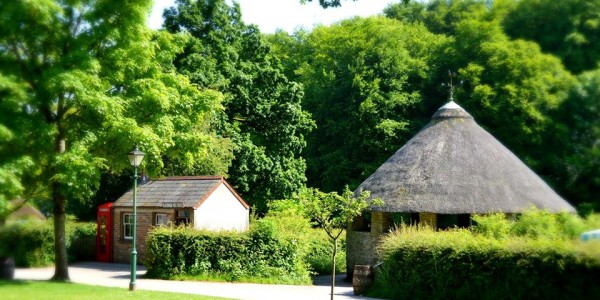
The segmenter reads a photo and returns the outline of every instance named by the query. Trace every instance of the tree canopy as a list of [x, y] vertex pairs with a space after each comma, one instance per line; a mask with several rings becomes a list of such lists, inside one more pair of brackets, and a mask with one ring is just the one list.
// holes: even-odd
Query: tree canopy
[[[222, 96], [216, 91], [201, 91], [183, 75], [175, 73], [171, 62], [186, 40], [184, 36], [173, 36], [167, 33], [153, 33], [146, 28], [145, 20], [152, 1], [145, 0], [130, 1], [125, 5], [100, 1], [54, 1], [38, 0], [5, 2], [0, 8], [0, 64], [4, 67], [0, 71], [0, 109], [4, 140], [10, 139], [9, 131], [19, 135], [19, 139], [13, 137], [10, 144], [3, 143], [0, 151], [10, 154], [2, 162], [1, 170], [10, 169], [13, 175], [24, 175], [20, 182], [27, 186], [12, 185], [13, 197], [21, 190], [40, 190], [36, 197], [51, 200], [54, 219], [56, 264], [54, 280], [68, 280], [68, 275], [65, 236], [65, 206], [68, 201], [87, 200], [97, 190], [101, 170], [118, 171], [129, 167], [125, 154], [137, 143], [147, 155], [145, 172], [156, 175], [180, 171], [193, 172], [224, 172], [231, 154], [227, 149], [228, 141], [215, 135], [210, 129], [211, 118], [219, 109]], [[29, 169], [13, 168], [15, 159], [30, 160], [33, 164]]]
[[300, 85], [287, 79], [278, 60], [270, 54], [270, 48], [256, 26], [243, 24], [239, 6], [236, 2], [231, 7], [223, 0], [198, 1], [178, 0], [177, 6], [165, 11], [165, 28], [171, 32], [188, 32], [192, 37], [186, 45], [184, 52], [175, 60], [178, 71], [189, 76], [193, 83], [221, 91], [224, 95], [225, 112], [217, 116], [219, 120], [219, 134], [230, 139], [234, 144], [234, 159], [229, 171], [230, 180], [240, 194], [260, 211], [266, 210], [267, 200], [287, 198], [304, 185], [306, 164], [300, 154], [306, 143], [304, 137], [314, 126], [309, 114], [300, 107], [304, 91]]
[[396, 149], [407, 139], [417, 126], [412, 118], [422, 99], [421, 89], [437, 68], [432, 54], [448, 41], [444, 38], [428, 33], [424, 27], [417, 25], [405, 25], [393, 20], [382, 18], [348, 20], [330, 27], [317, 27], [302, 42], [307, 51], [296, 51], [290, 55], [294, 61], [301, 62], [295, 71], [299, 80], [305, 87], [304, 107], [312, 114], [318, 128], [308, 136], [309, 147], [304, 155], [308, 163], [309, 184], [330, 192], [340, 190], [346, 185], [356, 186]]
[[[310, 32], [300, 31], [290, 34], [280, 31], [269, 37], [275, 52], [284, 62], [287, 75], [305, 86], [304, 107], [313, 114], [318, 128], [307, 137], [308, 145], [304, 155], [308, 163], [307, 175], [309, 185], [328, 191], [341, 190], [346, 183], [353, 187], [360, 183], [421, 128], [448, 97], [448, 90], [440, 85], [446, 82], [448, 70], [458, 73], [455, 100], [475, 117], [479, 123], [522, 159], [554, 188], [574, 204], [600, 201], [589, 195], [599, 187], [592, 175], [595, 169], [597, 138], [592, 136], [590, 142], [576, 141], [574, 132], [592, 133], [598, 125], [590, 121], [596, 102], [589, 73], [579, 77], [573, 75], [582, 69], [566, 55], [537, 43], [537, 39], [546, 38], [540, 31], [544, 26], [531, 26], [539, 31], [524, 40], [507, 29], [520, 14], [531, 15], [533, 24], [540, 24], [556, 6], [568, 7], [577, 1], [552, 5], [545, 1], [436, 0], [428, 2], [413, 1], [391, 5], [384, 10], [385, 18], [358, 18], [342, 21], [330, 26], [320, 26]], [[595, 35], [571, 24], [584, 24], [590, 31], [594, 13], [599, 13], [593, 3], [588, 3], [586, 14], [580, 8], [573, 10], [565, 8], [566, 17], [547, 26], [552, 27], [567, 22], [571, 32], [581, 32], [586, 38], [586, 47], [568, 48], [574, 51], [584, 51], [574, 56], [587, 59], [586, 68], [595, 68], [592, 47]], [[532, 9], [526, 14], [518, 7], [541, 4], [545, 9]], [[566, 139], [581, 147], [578, 151], [567, 145]], [[587, 182], [566, 184], [576, 177]], [[575, 102], [584, 106], [575, 109]]]

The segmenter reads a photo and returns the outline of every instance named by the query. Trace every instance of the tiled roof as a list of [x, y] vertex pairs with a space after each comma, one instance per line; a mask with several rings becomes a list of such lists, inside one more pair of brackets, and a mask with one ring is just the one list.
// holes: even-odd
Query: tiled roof
[[[242, 205], [248, 208], [248, 204], [236, 193], [223, 177], [216, 177], [173, 177], [150, 181], [139, 185], [137, 191], [137, 207], [178, 207], [195, 208], [199, 207], [202, 203], [220, 184], [224, 184], [234, 195]], [[133, 205], [133, 190], [129, 190], [113, 204], [117, 207], [128, 207]]]

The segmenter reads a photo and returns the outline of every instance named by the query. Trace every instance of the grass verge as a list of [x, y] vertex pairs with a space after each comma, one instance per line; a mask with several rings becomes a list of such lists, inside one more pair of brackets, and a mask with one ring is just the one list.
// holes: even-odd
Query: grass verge
[[198, 299], [204, 300], [213, 299], [228, 299], [224, 298], [196, 295], [140, 290], [131, 292], [123, 288], [118, 288], [104, 287], [72, 283], [66, 283], [47, 281], [12, 281], [0, 280], [0, 292], [2, 300], [23, 299], [34, 299], [39, 300], [50, 299], [54, 300], [67, 299], [80, 299], [84, 300], [103, 299], [158, 299], [162, 300], [181, 299], [189, 300]]

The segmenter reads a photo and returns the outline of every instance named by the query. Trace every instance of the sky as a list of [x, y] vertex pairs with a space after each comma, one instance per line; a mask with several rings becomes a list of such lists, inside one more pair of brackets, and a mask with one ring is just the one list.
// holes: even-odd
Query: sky
[[[247, 24], [256, 24], [262, 33], [274, 33], [276, 29], [281, 29], [289, 33], [300, 27], [310, 30], [317, 24], [329, 25], [338, 21], [356, 16], [361, 16], [363, 17], [381, 14], [383, 10], [388, 4], [401, 2], [398, 0], [342, 0], [342, 7], [324, 9], [320, 7], [317, 0], [301, 5], [299, 0], [237, 0], [241, 8], [243, 21]], [[174, 5], [175, 0], [155, 0], [155, 2], [152, 13], [148, 21], [149, 26], [154, 29], [159, 29], [162, 25], [162, 13], [164, 9]]]

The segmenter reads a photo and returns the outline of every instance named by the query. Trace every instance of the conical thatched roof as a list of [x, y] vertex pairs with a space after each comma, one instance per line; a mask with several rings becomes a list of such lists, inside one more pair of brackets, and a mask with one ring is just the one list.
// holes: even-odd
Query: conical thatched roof
[[539, 177], [508, 149], [475, 122], [472, 116], [457, 104], [451, 101], [439, 109], [433, 116], [429, 124], [410, 140], [357, 188], [357, 192], [367, 190], [371, 192], [371, 196], [383, 199], [386, 205], [374, 210], [389, 212], [427, 212], [443, 214], [485, 213], [495, 212], [516, 213], [525, 211], [533, 206], [553, 212], [575, 212], [574, 208], [557, 194]]

